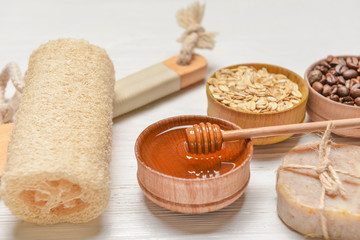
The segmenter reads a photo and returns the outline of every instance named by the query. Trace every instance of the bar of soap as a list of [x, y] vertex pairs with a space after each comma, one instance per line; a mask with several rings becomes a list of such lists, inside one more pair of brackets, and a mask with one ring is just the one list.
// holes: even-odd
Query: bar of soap
[[[287, 226], [300, 233], [310, 237], [323, 237], [320, 209], [321, 186], [318, 174], [314, 170], [294, 169], [283, 169], [279, 168], [277, 179], [277, 207], [278, 215]], [[332, 197], [325, 195], [325, 208], [324, 215], [327, 220], [327, 226], [330, 239], [360, 239], [360, 181], [355, 178], [341, 174], [338, 175], [346, 191], [346, 195], [344, 198], [340, 196]], [[329, 158], [332, 162], [334, 169], [344, 171], [355, 174], [360, 174], [360, 146], [332, 144]], [[304, 165], [319, 166], [318, 153], [317, 154], [318, 143], [313, 142], [296, 147], [288, 152], [283, 161], [283, 165], [295, 164], [300, 165]]]
[[32, 53], [25, 78], [25, 85], [9, 143], [7, 161], [1, 181], [0, 193], [3, 201], [13, 214], [26, 221], [41, 224], [51, 224], [63, 222], [77, 223], [86, 222], [97, 217], [106, 209], [110, 194], [110, 184], [109, 165], [111, 158], [112, 120], [112, 102], [114, 89], [115, 75], [112, 62], [104, 50], [83, 40], [67, 39], [59, 39], [42, 45]]

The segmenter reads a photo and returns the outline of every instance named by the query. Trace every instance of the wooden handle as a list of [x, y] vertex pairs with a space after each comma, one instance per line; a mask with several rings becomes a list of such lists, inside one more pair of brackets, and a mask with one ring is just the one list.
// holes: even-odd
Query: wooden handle
[[313, 132], [326, 130], [328, 123], [332, 122], [334, 128], [353, 128], [360, 127], [360, 118], [354, 118], [350, 119], [346, 119], [327, 121], [313, 122], [307, 123], [291, 124], [285, 125], [273, 126], [258, 128], [253, 128], [245, 129], [230, 131], [222, 131], [224, 141], [229, 141], [238, 139], [243, 138], [255, 138], [273, 136], [289, 134], [303, 133], [308, 132]]
[[7, 159], [7, 150], [10, 133], [13, 127], [13, 126], [12, 122], [11, 124], [0, 124], [0, 178], [4, 169], [5, 163]]
[[273, 126], [258, 128], [254, 128], [235, 130], [221, 132], [219, 125], [207, 123], [194, 124], [193, 127], [186, 128], [186, 135], [188, 150], [189, 153], [198, 154], [206, 154], [214, 152], [221, 149], [223, 141], [230, 141], [247, 138], [255, 138], [299, 133], [321, 131], [326, 129], [329, 123], [332, 123], [334, 128], [353, 128], [360, 127], [360, 118], [354, 118], [348, 119], [326, 121], [294, 124]]
[[180, 90], [205, 78], [207, 71], [207, 63], [206, 59], [199, 55], [194, 54], [189, 65], [183, 66], [178, 65], [176, 62], [178, 58], [177, 56], [166, 60], [161, 63], [156, 64], [124, 78], [119, 80], [115, 84], [115, 90], [113, 114], [114, 118], [128, 112], [138, 108], [172, 93]]

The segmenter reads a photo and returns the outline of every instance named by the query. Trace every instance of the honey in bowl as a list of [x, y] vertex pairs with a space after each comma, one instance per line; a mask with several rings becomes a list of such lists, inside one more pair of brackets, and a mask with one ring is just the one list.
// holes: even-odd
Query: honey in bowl
[[253, 151], [252, 141], [249, 139], [245, 139], [229, 142], [224, 142], [222, 149], [211, 154], [204, 155], [190, 154], [187, 150], [185, 129], [197, 123], [206, 122], [217, 124], [224, 130], [231, 130], [240, 129], [237, 125], [221, 119], [207, 116], [180, 116], [162, 120], [147, 127], [136, 140], [135, 151], [138, 164], [138, 182], [146, 197], [158, 205], [171, 210], [184, 213], [203, 213], [217, 210], [230, 204], [241, 196], [245, 189], [249, 181], [250, 175], [250, 161]]
[[[245, 149], [246, 145], [240, 143], [241, 140], [228, 142], [224, 142], [222, 149], [213, 153], [205, 155], [190, 154], [187, 149], [186, 136], [185, 129], [191, 125], [184, 125], [171, 128], [149, 136], [144, 143], [145, 152], [148, 154], [147, 159], [148, 157], [147, 165], [154, 170], [164, 174], [176, 177], [189, 179], [191, 178], [204, 179], [219, 176], [228, 172], [240, 165], [244, 161], [244, 157], [242, 155], [246, 153]], [[222, 129], [225, 130], [231, 130], [223, 124]], [[168, 157], [161, 157], [158, 155], [163, 155]]]

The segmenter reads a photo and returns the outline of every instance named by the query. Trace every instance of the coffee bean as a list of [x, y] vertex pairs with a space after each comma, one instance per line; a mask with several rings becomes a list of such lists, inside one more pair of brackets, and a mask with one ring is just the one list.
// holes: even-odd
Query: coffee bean
[[329, 85], [333, 85], [333, 84], [337, 83], [337, 81], [334, 75], [330, 73], [327, 73], [326, 76], [326, 80]]
[[345, 59], [341, 57], [340, 59], [339, 57], [339, 61], [341, 65], [346, 65], [346, 63]]
[[357, 106], [360, 106], [360, 97], [357, 97], [354, 101]]
[[320, 81], [320, 83], [324, 85], [325, 83], [326, 85], [326, 79], [325, 75], [322, 75], [322, 77]]
[[330, 99], [334, 101], [339, 102], [339, 96], [335, 94], [331, 94], [333, 95], [330, 95]]
[[327, 84], [323, 86], [323, 89], [322, 94], [325, 96], [329, 96], [331, 93], [331, 86]]
[[349, 93], [349, 88], [347, 88], [343, 85], [338, 84], [340, 85], [336, 86], [338, 87], [337, 92], [340, 97], [344, 97], [348, 95]]
[[343, 102], [347, 102], [355, 100], [350, 96], [346, 96], [344, 97], [343, 98]]
[[319, 70], [324, 74], [326, 74], [328, 72], [328, 68], [324, 66], [320, 65], [322, 66], [318, 65], [317, 68]]
[[341, 74], [341, 70], [343, 67], [343, 65], [339, 64], [335, 66], [335, 69], [337, 74]]
[[342, 74], [348, 70], [348, 67], [344, 65], [342, 65], [342, 68], [340, 70], [340, 74]]
[[323, 89], [323, 84], [322, 84], [319, 82], [315, 82], [312, 84], [312, 88], [316, 91], [321, 94]]
[[339, 84], [345, 85], [345, 79], [341, 76], [339, 76], [338, 78], [337, 76], [337, 80]]
[[320, 64], [321, 65], [327, 68], [331, 68], [331, 66], [325, 61], [321, 61]]
[[334, 57], [330, 62], [329, 64], [332, 66], [341, 65], [345, 65], [343, 64], [341, 64], [341, 63], [338, 58]]
[[346, 71], [342, 74], [345, 79], [356, 78], [358, 74], [357, 71], [353, 70], [354, 69], [350, 69]]
[[350, 80], [346, 80], [345, 83], [345, 87], [349, 89], [350, 89]]
[[354, 101], [345, 101], [347, 102], [343, 102], [343, 104], [349, 105], [353, 106], [354, 105]]
[[359, 83], [359, 80], [355, 79], [357, 78], [354, 78], [350, 79], [350, 90], [354, 85]]
[[350, 92], [350, 96], [354, 98], [356, 98], [360, 97], [360, 84], [356, 84], [351, 88]]
[[330, 63], [334, 58], [332, 55], [329, 55], [326, 59], [326, 61]]
[[338, 89], [337, 85], [333, 85], [332, 87], [331, 94], [332, 95], [337, 93]]
[[359, 67], [358, 64], [358, 58], [356, 57], [349, 57], [347, 58], [346, 59], [346, 63], [349, 68], [357, 69]]
[[316, 81], [320, 81], [321, 80], [323, 75], [320, 70], [314, 70], [310, 72], [308, 78], [309, 79], [309, 83], [312, 84]]
[[335, 69], [332, 68], [328, 70], [328, 74], [329, 73], [333, 75], [337, 75], [337, 73]]

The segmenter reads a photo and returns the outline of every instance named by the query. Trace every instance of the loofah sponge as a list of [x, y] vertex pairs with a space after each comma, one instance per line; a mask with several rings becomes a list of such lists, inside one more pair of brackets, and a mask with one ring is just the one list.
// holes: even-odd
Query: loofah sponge
[[97, 217], [104, 211], [108, 203], [110, 192], [109, 164], [111, 156], [112, 118], [112, 105], [115, 77], [113, 64], [104, 50], [83, 40], [65, 39], [60, 39], [43, 44], [31, 55], [26, 76], [26, 82], [8, 148], [8, 161], [1, 182], [0, 193], [4, 202], [15, 215], [27, 221], [39, 224], [52, 224], [62, 222], [80, 223], [88, 221]]

